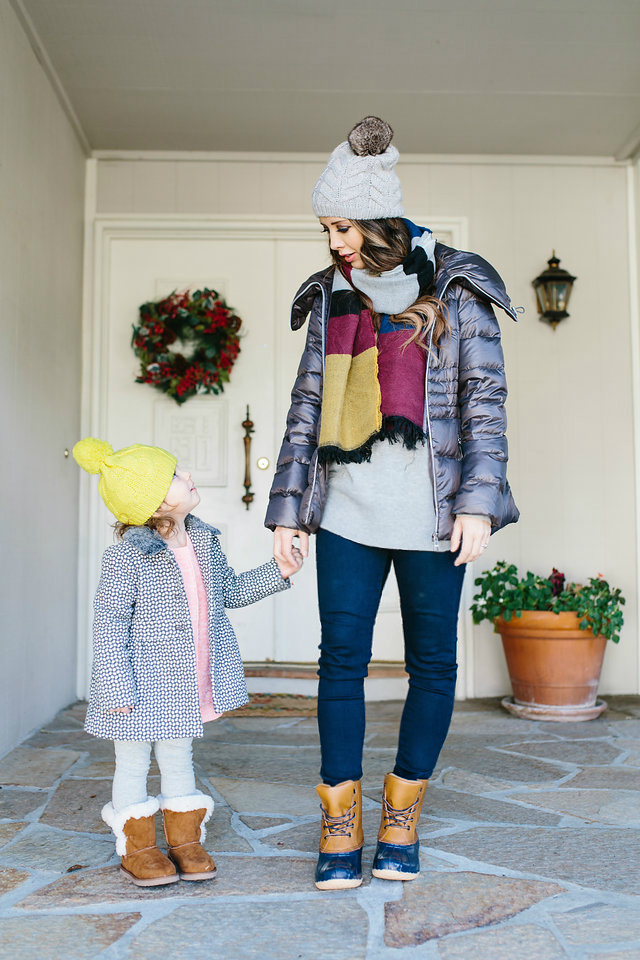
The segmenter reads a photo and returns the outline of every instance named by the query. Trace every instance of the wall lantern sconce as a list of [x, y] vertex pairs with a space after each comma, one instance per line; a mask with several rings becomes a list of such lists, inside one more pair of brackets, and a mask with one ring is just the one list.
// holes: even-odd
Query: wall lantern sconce
[[548, 267], [532, 282], [536, 292], [538, 310], [540, 319], [550, 323], [554, 330], [559, 321], [569, 316], [567, 309], [572, 289], [573, 283], [577, 278], [559, 267], [560, 260], [553, 251], [552, 257], [548, 261]]

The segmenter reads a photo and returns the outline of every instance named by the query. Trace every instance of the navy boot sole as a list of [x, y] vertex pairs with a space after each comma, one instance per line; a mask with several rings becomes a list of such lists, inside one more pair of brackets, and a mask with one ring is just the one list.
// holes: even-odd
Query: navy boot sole
[[382, 879], [407, 881], [417, 878], [420, 873], [419, 850], [419, 842], [417, 839], [413, 844], [405, 845], [392, 844], [378, 841], [372, 869], [373, 876]]
[[315, 876], [315, 886], [321, 890], [333, 890], [353, 888], [362, 885], [362, 869], [361, 864], [362, 848], [346, 853], [319, 853]]

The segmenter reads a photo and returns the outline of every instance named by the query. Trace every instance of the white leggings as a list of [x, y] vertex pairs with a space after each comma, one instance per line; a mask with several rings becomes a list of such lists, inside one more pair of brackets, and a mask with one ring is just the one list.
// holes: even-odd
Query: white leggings
[[[147, 779], [151, 756], [151, 743], [139, 741], [114, 741], [116, 764], [112, 788], [112, 802], [114, 810], [118, 811], [133, 804], [144, 802], [147, 798]], [[161, 774], [161, 792], [164, 798], [172, 798], [193, 795], [196, 791], [192, 757], [192, 738], [187, 738], [157, 741], [153, 744], [155, 755]]]

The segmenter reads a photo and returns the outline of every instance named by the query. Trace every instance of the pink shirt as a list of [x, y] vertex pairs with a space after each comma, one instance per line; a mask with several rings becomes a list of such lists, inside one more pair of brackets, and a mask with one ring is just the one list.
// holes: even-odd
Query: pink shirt
[[187, 533], [187, 543], [184, 547], [170, 546], [178, 564], [185, 588], [195, 644], [200, 708], [203, 723], [222, 716], [214, 710], [211, 680], [208, 605], [206, 591], [200, 566], [191, 539]]

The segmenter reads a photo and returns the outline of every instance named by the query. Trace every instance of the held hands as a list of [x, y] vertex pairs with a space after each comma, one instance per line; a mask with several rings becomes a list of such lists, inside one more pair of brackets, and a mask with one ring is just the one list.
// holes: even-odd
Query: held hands
[[118, 713], [129, 714], [133, 710], [133, 706], [125, 706], [127, 707], [115, 708], [109, 711], [109, 713]]
[[[302, 566], [304, 558], [308, 557], [309, 537], [307, 533], [294, 529], [283, 527], [276, 527], [274, 534], [274, 557], [277, 563], [282, 577], [286, 579], [296, 573]], [[294, 546], [293, 542], [296, 537], [299, 538], [299, 546]]]
[[454, 563], [456, 566], [473, 561], [479, 558], [488, 544], [491, 532], [491, 523], [478, 517], [460, 515], [455, 518], [453, 532], [451, 538], [451, 551], [454, 553], [461, 549]]

